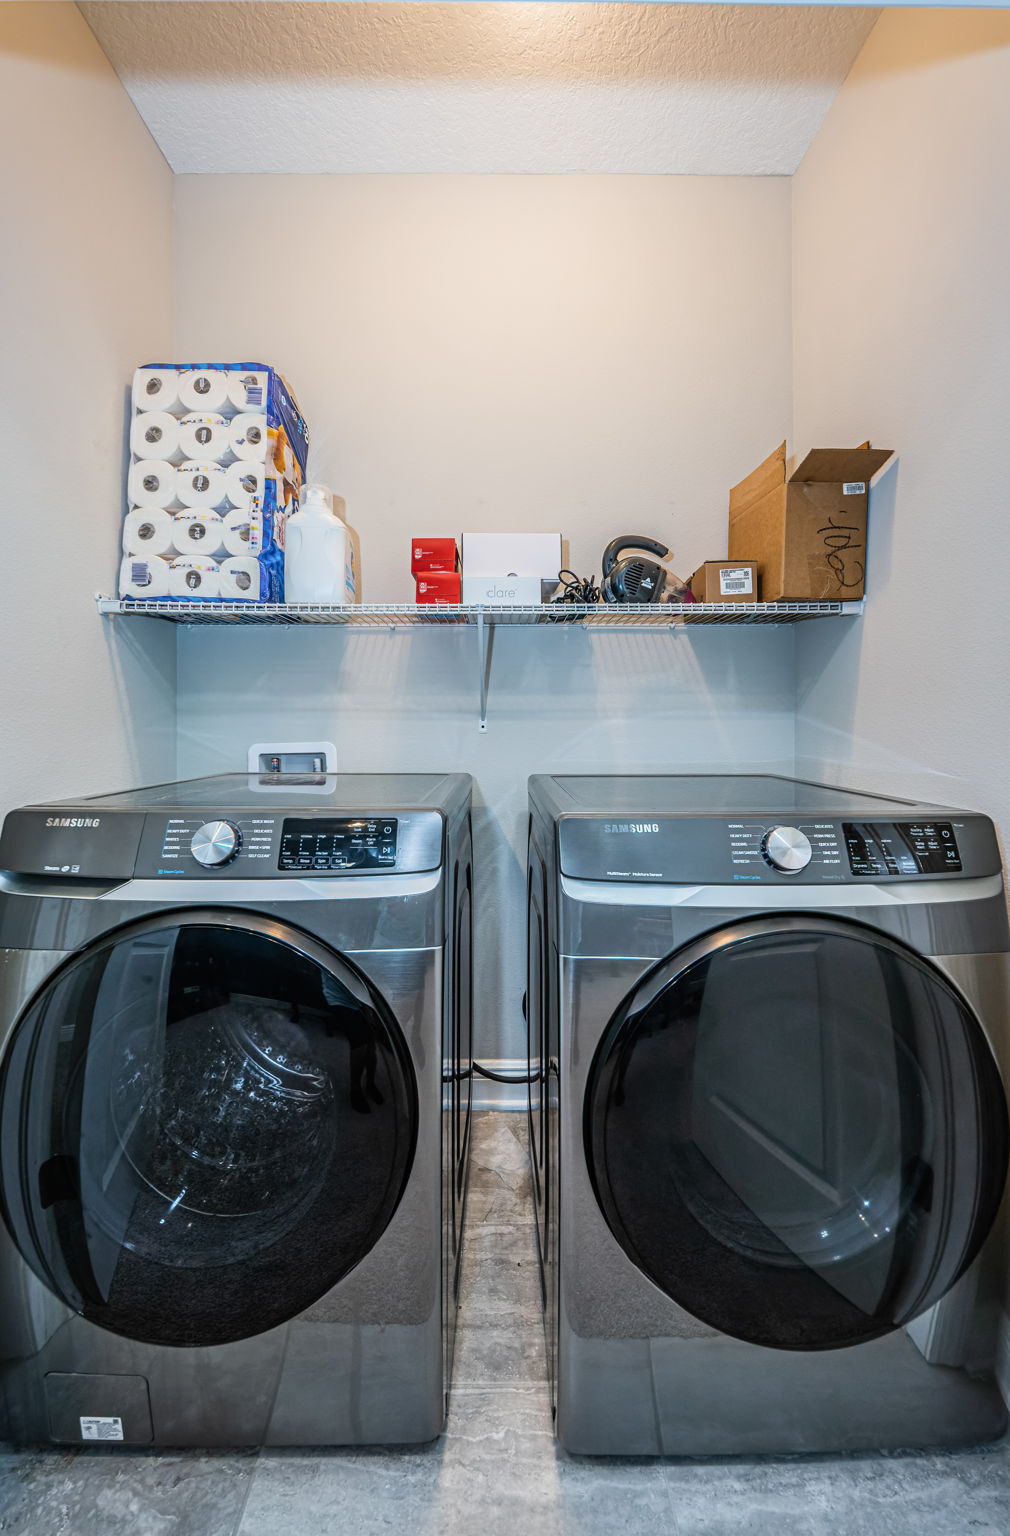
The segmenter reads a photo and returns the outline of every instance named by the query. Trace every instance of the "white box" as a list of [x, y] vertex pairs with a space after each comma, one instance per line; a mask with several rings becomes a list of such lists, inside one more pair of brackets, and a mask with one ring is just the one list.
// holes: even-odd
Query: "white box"
[[[465, 585], [467, 576], [503, 576], [551, 580], [556, 583], [561, 562], [561, 533], [462, 533], [462, 565]], [[464, 596], [464, 602], [477, 600]], [[539, 601], [539, 596], [528, 600]]]
[[[467, 575], [464, 568], [462, 580], [462, 603], [467, 604], [521, 606], [542, 603], [543, 584], [540, 576], [509, 576]], [[555, 581], [547, 584], [551, 593], [557, 585]]]

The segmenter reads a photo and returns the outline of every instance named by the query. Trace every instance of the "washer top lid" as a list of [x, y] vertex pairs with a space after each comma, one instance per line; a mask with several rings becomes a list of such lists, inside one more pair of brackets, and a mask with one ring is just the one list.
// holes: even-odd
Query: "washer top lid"
[[59, 807], [77, 806], [122, 811], [207, 809], [221, 815], [242, 810], [261, 811], [272, 809], [295, 812], [314, 810], [391, 813], [413, 809], [449, 810], [469, 793], [471, 778], [465, 774], [381, 774], [287, 775], [236, 773], [208, 776], [103, 795], [59, 800]]
[[910, 800], [892, 798], [775, 775], [656, 775], [633, 775], [537, 776], [530, 781], [533, 794], [542, 794], [555, 814], [642, 815], [738, 815], [753, 812], [768, 816], [803, 813], [852, 818], [882, 817], [897, 814], [904, 818], [923, 811], [948, 809], [935, 806], [927, 807]]

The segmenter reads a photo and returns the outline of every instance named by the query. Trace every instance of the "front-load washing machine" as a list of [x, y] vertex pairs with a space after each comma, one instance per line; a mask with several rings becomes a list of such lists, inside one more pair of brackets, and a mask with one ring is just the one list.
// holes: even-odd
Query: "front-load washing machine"
[[0, 1194], [0, 1433], [13, 1440], [167, 1445], [332, 1444], [425, 1441], [441, 1431], [451, 1366], [469, 1129], [472, 862], [469, 776], [350, 774], [305, 780], [242, 773], [12, 811], [0, 840]]
[[538, 777], [530, 781], [529, 946], [530, 1129], [550, 1366], [559, 1439], [574, 1452], [676, 1454], [787, 1452], [981, 1441], [1001, 1434], [1007, 1417], [997, 1383], [1008, 1135], [1004, 1080], [1010, 1022], [1010, 944], [997, 840], [986, 816], [773, 777]]

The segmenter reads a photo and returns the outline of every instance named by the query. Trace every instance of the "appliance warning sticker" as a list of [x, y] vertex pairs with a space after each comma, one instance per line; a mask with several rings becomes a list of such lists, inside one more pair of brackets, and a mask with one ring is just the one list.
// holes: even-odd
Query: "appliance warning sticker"
[[112, 1416], [100, 1417], [90, 1417], [80, 1416], [81, 1438], [86, 1441], [124, 1441], [123, 1423], [121, 1418]]

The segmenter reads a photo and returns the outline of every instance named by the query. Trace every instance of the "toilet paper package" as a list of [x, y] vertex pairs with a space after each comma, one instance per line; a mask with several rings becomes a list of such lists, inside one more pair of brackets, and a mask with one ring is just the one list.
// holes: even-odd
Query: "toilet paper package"
[[156, 596], [186, 601], [221, 600], [283, 603], [284, 525], [287, 514], [296, 509], [307, 463], [308, 431], [292, 391], [277, 371], [261, 363], [175, 363], [145, 365], [135, 371], [132, 394], [134, 412], [130, 429], [129, 511], [124, 522], [120, 595], [137, 600]]

